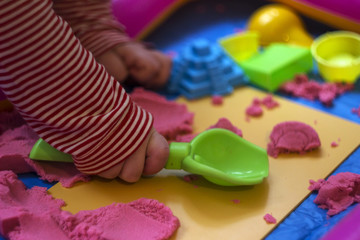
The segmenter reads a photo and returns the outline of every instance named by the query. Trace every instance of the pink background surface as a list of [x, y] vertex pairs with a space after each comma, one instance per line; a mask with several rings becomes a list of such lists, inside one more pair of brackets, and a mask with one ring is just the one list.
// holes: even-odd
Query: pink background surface
[[355, 240], [359, 239], [360, 233], [360, 229], [358, 225], [360, 221], [360, 205], [356, 207], [343, 219], [322, 239], [325, 240], [336, 240], [340, 239]]
[[314, 7], [318, 9], [323, 10], [332, 14], [339, 15], [344, 18], [347, 18], [353, 20], [357, 22], [360, 22], [360, 0], [295, 0], [295, 1]]
[[134, 37], [140, 33], [144, 29], [149, 25], [158, 17], [169, 7], [173, 4], [179, 0], [177, 0], [122, 0], [112, 0], [113, 12], [118, 21], [123, 24], [126, 28], [126, 30], [130, 37]]

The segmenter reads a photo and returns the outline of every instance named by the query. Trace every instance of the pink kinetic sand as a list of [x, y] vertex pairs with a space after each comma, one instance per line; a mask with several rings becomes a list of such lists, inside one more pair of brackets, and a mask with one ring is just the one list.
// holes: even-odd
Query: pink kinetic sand
[[[18, 228], [21, 223], [29, 224], [28, 218], [32, 216], [39, 216], [44, 215], [44, 219], [49, 220], [48, 212], [59, 212], [60, 207], [65, 205], [64, 201], [52, 199], [52, 197], [47, 194], [46, 188], [40, 187], [34, 187], [31, 189], [26, 189], [25, 185], [18, 179], [14, 172], [10, 171], [0, 171], [0, 233], [6, 237], [10, 232], [19, 230]], [[52, 223], [46, 224], [37, 221], [33, 223], [41, 224], [41, 225], [44, 230]], [[27, 238], [30, 239], [45, 239], [43, 238]]]
[[18, 113], [14, 112], [12, 113], [0, 113], [0, 170], [11, 170], [17, 173], [37, 172], [41, 179], [49, 181], [49, 182], [58, 181], [65, 187], [71, 187], [76, 181], [89, 181], [90, 177], [79, 172], [72, 163], [57, 163], [39, 162], [29, 159], [28, 156], [33, 146], [38, 139], [39, 138], [28, 125], [27, 126]]
[[44, 162], [34, 161], [26, 157], [25, 160], [36, 172], [40, 177], [40, 179], [45, 180], [49, 182], [54, 182], [59, 181], [63, 187], [69, 188], [73, 186], [77, 182], [87, 182], [91, 180], [91, 176], [82, 173], [78, 171], [73, 163], [49, 162]]
[[215, 105], [222, 105], [223, 103], [223, 97], [218, 95], [214, 95], [213, 97], [212, 95], [212, 104]]
[[25, 159], [28, 155], [38, 136], [26, 125], [13, 129], [9, 129], [3, 132], [0, 136], [0, 170], [12, 170], [17, 173], [35, 172], [31, 166], [26, 163]]
[[254, 117], [258, 117], [262, 115], [263, 111], [261, 107], [259, 106], [261, 105], [253, 105], [255, 104], [252, 105], [247, 108], [246, 109], [246, 115]]
[[257, 117], [261, 116], [263, 113], [263, 111], [261, 107], [260, 103], [258, 99], [254, 99], [253, 103], [248, 107], [247, 107], [246, 111], [246, 115], [248, 116]]
[[21, 126], [25, 124], [26, 123], [20, 115], [20, 114], [15, 111], [11, 111], [13, 112], [0, 112], [0, 135], [4, 132], [10, 129], [13, 129]]
[[179, 220], [172, 214], [171, 210], [161, 203], [155, 200], [142, 198], [126, 204], [122, 203], [114, 203], [111, 205], [92, 210], [84, 210], [74, 214], [61, 210], [61, 207], [65, 205], [64, 201], [52, 198], [52, 196], [47, 194], [46, 188], [36, 187], [27, 190], [25, 186], [12, 171], [0, 171], [0, 233], [10, 239], [16, 240], [25, 239], [54, 239], [54, 236], [58, 240], [82, 239], [117, 240], [121, 236], [126, 236], [126, 239], [138, 239], [147, 240], [168, 239], [177, 229], [180, 225]]
[[193, 131], [192, 126], [193, 121], [194, 113], [189, 112], [186, 105], [177, 103], [173, 101], [169, 101], [162, 96], [153, 92], [147, 91], [142, 88], [136, 88], [130, 95], [133, 101], [146, 110], [151, 113], [154, 117], [154, 128], [168, 140], [174, 140], [177, 135], [190, 133]]
[[263, 104], [266, 108], [271, 109], [272, 109], [279, 106], [279, 103], [274, 100], [272, 96], [272, 95], [269, 94], [261, 100], [261, 104]]
[[268, 109], [272, 109], [280, 105], [279, 104], [279, 103], [274, 100], [272, 96], [273, 95], [268, 94], [267, 96], [262, 99], [256, 98], [254, 98], [252, 103], [246, 110], [246, 114], [247, 116], [258, 117], [262, 115], [263, 113], [263, 109], [262, 111], [261, 105], [263, 105]]
[[271, 141], [268, 145], [267, 151], [269, 155], [276, 158], [280, 153], [296, 152], [301, 154], [312, 150], [317, 148], [321, 146], [320, 140], [316, 131], [310, 126], [301, 122], [293, 121], [288, 121], [277, 124], [273, 129], [270, 135], [270, 139]]
[[263, 217], [266, 222], [270, 224], [274, 224], [278, 222], [277, 221], [271, 214], [267, 214]]
[[335, 215], [346, 209], [351, 205], [356, 202], [360, 202], [360, 175], [355, 173], [347, 172], [342, 172], [335, 175], [330, 176], [327, 180], [319, 179], [318, 181], [310, 180], [310, 185], [308, 189], [312, 191], [318, 191], [318, 194], [314, 201], [319, 207], [324, 209], [328, 209], [327, 215], [331, 216]]
[[242, 133], [242, 131], [231, 123], [227, 118], [220, 118], [216, 124], [210, 126], [208, 129], [217, 128], [221, 128], [226, 129], [233, 132], [241, 137], [243, 136]]
[[357, 108], [352, 108], [351, 112], [358, 115], [360, 118], [360, 106]]
[[[226, 118], [220, 118], [216, 124], [212, 125], [208, 128], [207, 129], [217, 128], [221, 128], [226, 129], [233, 132], [241, 137], [242, 137], [242, 131], [236, 127]], [[188, 134], [186, 135], [180, 135], [176, 137], [176, 141], [179, 142], [190, 142], [193, 138], [197, 136], [199, 134]]]
[[300, 74], [295, 77], [293, 81], [287, 82], [282, 86], [281, 86], [280, 90], [293, 95], [299, 97], [305, 98], [309, 100], [314, 100], [318, 99], [321, 102], [326, 105], [331, 105], [333, 101], [337, 96], [342, 94], [347, 91], [353, 89], [353, 84], [331, 83], [320, 83], [311, 79], [310, 81], [306, 74]]
[[183, 178], [183, 179], [185, 182], [189, 182], [190, 183], [199, 179], [199, 175], [193, 174], [187, 174], [189, 175], [185, 175]]

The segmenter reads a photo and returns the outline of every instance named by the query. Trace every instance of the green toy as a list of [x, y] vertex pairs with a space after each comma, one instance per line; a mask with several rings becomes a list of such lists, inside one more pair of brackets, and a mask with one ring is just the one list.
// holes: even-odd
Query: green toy
[[240, 65], [245, 73], [249, 78], [252, 83], [271, 92], [275, 91], [285, 82], [293, 79], [296, 74], [309, 72], [313, 67], [313, 59], [309, 48], [286, 44], [274, 43], [267, 47], [266, 47], [264, 51], [240, 63]]
[[[209, 181], [219, 185], [226, 186], [251, 185], [257, 184], [262, 182], [264, 178], [268, 176], [269, 167], [267, 154], [265, 150], [251, 143], [232, 132], [224, 129], [212, 129], [202, 132], [189, 143], [174, 142], [170, 144], [170, 153], [168, 161], [165, 167], [167, 169], [182, 169], [188, 172], [201, 175]], [[29, 157], [35, 160], [73, 162], [71, 155], [60, 152], [41, 139], [39, 139], [32, 149]]]

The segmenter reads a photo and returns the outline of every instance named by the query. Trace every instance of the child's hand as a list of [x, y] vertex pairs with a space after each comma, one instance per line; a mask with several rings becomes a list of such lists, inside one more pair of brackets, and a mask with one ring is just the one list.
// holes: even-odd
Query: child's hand
[[159, 88], [165, 85], [168, 79], [170, 74], [172, 61], [170, 57], [158, 51], [154, 50], [146, 49], [142, 44], [136, 43], [128, 43], [117, 47], [113, 50], [121, 57], [129, 75], [134, 79], [136, 83], [141, 85], [146, 88], [154, 89]]
[[121, 83], [125, 81], [125, 80], [128, 76], [128, 71], [123, 61], [119, 56], [119, 55], [112, 50], [109, 50], [102, 54], [96, 58], [97, 62], [103, 65], [108, 73]]
[[97, 61], [105, 67], [108, 73], [114, 77], [119, 82], [123, 83], [128, 76], [131, 76], [135, 83], [150, 89], [155, 89], [160, 88], [166, 84], [169, 78], [171, 69], [172, 61], [170, 57], [158, 51], [147, 49], [141, 44], [133, 42], [117, 46], [97, 57]]
[[164, 137], [157, 132], [153, 127], [148, 136], [138, 150], [127, 159], [123, 162], [104, 172], [98, 175], [101, 177], [112, 179], [118, 177], [127, 182], [135, 182], [139, 180], [142, 175], [152, 175], [160, 171], [165, 165], [167, 161], [169, 154], [169, 146], [167, 142]]

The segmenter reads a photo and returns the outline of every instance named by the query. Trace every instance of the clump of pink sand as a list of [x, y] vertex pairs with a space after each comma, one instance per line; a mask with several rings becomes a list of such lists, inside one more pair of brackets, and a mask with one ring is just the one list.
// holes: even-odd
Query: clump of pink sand
[[343, 94], [345, 92], [353, 89], [353, 84], [331, 83], [321, 83], [313, 80], [309, 80], [308, 76], [305, 74], [300, 74], [295, 76], [294, 80], [286, 83], [280, 87], [280, 90], [293, 95], [297, 97], [301, 97], [310, 100], [315, 100], [317, 99], [325, 105], [332, 105], [333, 100], [339, 95]]
[[193, 131], [192, 127], [194, 115], [194, 113], [189, 112], [185, 104], [180, 104], [173, 101], [169, 101], [164, 97], [156, 93], [146, 90], [142, 88], [136, 88], [130, 95], [133, 101], [141, 107], [151, 113], [154, 117], [154, 128], [168, 140], [174, 140], [177, 135], [184, 134], [188, 134]]
[[21, 173], [36, 172], [42, 180], [46, 180], [50, 182], [60, 181], [63, 187], [71, 187], [75, 183], [79, 181], [89, 181], [90, 177], [79, 172], [72, 163], [39, 162], [31, 160], [28, 156], [34, 144], [39, 138], [29, 126], [25, 124], [25, 122], [18, 113], [14, 111], [11, 113], [0, 113], [0, 128], [2, 131], [0, 134], [0, 170], [11, 170], [17, 173]]
[[168, 239], [177, 229], [180, 225], [178, 218], [173, 215], [170, 209], [156, 200], [142, 198], [129, 203], [114, 203], [110, 205], [93, 210], [84, 210], [74, 214], [60, 209], [65, 205], [63, 200], [53, 198], [47, 192], [46, 188], [38, 187], [34, 187], [31, 189], [26, 189], [25, 185], [16, 177], [15, 173], [8, 171], [0, 171], [0, 233], [6, 237], [13, 240], [30, 239], [54, 239], [54, 236], [57, 240], [82, 239], [115, 240], [122, 236], [126, 236], [126, 239], [142, 239], [157, 240]]
[[287, 153], [294, 152], [302, 154], [317, 148], [321, 146], [321, 142], [317, 133], [312, 127], [304, 123], [295, 121], [287, 121], [278, 124], [274, 127], [270, 135], [270, 139], [271, 141], [268, 145], [267, 149], [268, 155], [276, 158], [280, 153]]
[[[217, 123], [216, 123], [208, 128], [206, 129], [221, 128], [226, 129], [233, 132], [241, 137], [243, 136], [242, 133], [242, 131], [231, 123], [227, 118], [220, 118]], [[176, 137], [176, 141], [179, 142], [189, 142], [199, 134], [187, 134], [185, 135], [180, 135]]]
[[223, 103], [223, 97], [218, 95], [213, 95], [211, 101], [212, 99], [212, 104], [215, 105], [222, 105]]
[[253, 101], [251, 105], [246, 108], [246, 115], [254, 117], [258, 117], [262, 115], [263, 113], [263, 111], [261, 107], [261, 103], [260, 99], [256, 98], [254, 99], [253, 100]]
[[187, 174], [189, 175], [185, 175], [183, 178], [183, 179], [185, 182], [189, 182], [190, 183], [199, 179], [199, 175], [193, 174]]
[[353, 108], [352, 107], [351, 112], [359, 116], [360, 118], [360, 106], [357, 108]]
[[271, 214], [267, 213], [267, 214], [263, 216], [265, 217], [263, 217], [266, 222], [270, 224], [274, 224], [278, 222], [277, 221]]
[[327, 215], [331, 216], [335, 215], [346, 209], [354, 203], [360, 202], [360, 174], [353, 173], [349, 172], [342, 172], [335, 175], [330, 176], [327, 180], [319, 179], [318, 181], [310, 180], [310, 185], [308, 189], [312, 191], [318, 191], [318, 194], [314, 201], [319, 207], [324, 209], [328, 209]]
[[268, 95], [263, 98], [264, 99], [254, 98], [251, 105], [246, 108], [246, 114], [247, 116], [258, 117], [262, 115], [263, 113], [262, 105], [266, 107], [268, 109], [272, 109], [280, 105], [279, 104], [279, 103], [274, 100], [272, 96], [273, 95], [268, 94]]
[[271, 109], [272, 109], [279, 106], [279, 103], [276, 101], [274, 99], [272, 95], [268, 94], [268, 95], [264, 97], [261, 101], [261, 104], [265, 106], [266, 108]]

